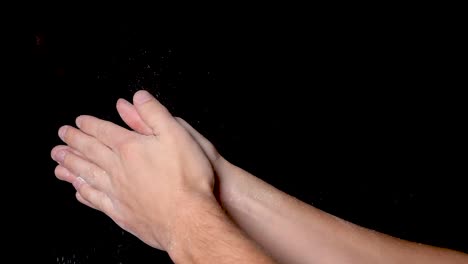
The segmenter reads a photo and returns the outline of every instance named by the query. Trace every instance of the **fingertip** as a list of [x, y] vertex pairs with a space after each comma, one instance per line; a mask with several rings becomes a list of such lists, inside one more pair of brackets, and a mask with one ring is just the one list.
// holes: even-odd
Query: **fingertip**
[[143, 90], [137, 91], [134, 96], [134, 103], [135, 109], [142, 121], [152, 130], [152, 134], [159, 135], [163, 131], [167, 131], [167, 128], [170, 127], [171, 122], [175, 121], [173, 117], [166, 107], [163, 105], [154, 97], [148, 92]]
[[78, 128], [80, 128], [82, 122], [83, 116], [81, 115], [79, 116], [75, 119], [75, 123]]
[[116, 106], [118, 108], [124, 106], [131, 106], [131, 103], [125, 99], [121, 98], [120, 97], [117, 101]]
[[74, 174], [64, 167], [60, 165], [57, 165], [54, 171], [55, 174], [58, 179], [64, 181], [71, 183], [75, 180], [75, 178]]
[[64, 137], [67, 130], [69, 126], [67, 125], [63, 125], [65, 126], [60, 127], [58, 131], [58, 135], [61, 140], [64, 141]]
[[61, 150], [68, 150], [69, 148], [68, 146], [62, 145], [58, 145], [54, 147], [53, 147], [50, 153], [52, 159], [54, 159], [57, 153]]
[[133, 105], [129, 102], [126, 100], [122, 98], [119, 98], [116, 103], [116, 107], [117, 111], [121, 117], [124, 113], [128, 112], [129, 109], [133, 108]]
[[60, 165], [57, 165], [54, 170], [54, 173], [57, 178], [60, 179], [62, 178], [62, 175], [64, 171], [63, 169], [65, 168]]
[[[184, 128], [189, 131], [190, 134], [194, 134], [192, 133], [194, 132], [198, 133], [189, 123], [182, 118], [180, 117], [175, 117], [176, 121]], [[192, 135], [195, 136], [197, 135]]]
[[90, 117], [90, 115], [81, 115], [79, 116], [75, 119], [75, 123], [77, 127], [81, 129], [81, 127], [83, 124], [83, 123], [85, 120], [86, 119]]
[[79, 202], [84, 203], [85, 200], [84, 199], [79, 193], [77, 190], [75, 193], [76, 200], [77, 199]]
[[155, 98], [147, 91], [145, 90], [139, 90], [134, 94], [133, 101], [135, 105], [140, 105], [149, 101]]
[[189, 123], [182, 118], [180, 117], [175, 116], [177, 117], [174, 117], [178, 122], [183, 124], [187, 124]]

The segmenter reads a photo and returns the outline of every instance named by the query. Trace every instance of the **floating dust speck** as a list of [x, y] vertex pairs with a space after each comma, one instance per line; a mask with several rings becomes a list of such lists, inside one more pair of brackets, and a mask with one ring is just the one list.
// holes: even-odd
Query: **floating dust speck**
[[107, 72], [98, 72], [96, 75], [96, 79], [102, 81], [109, 80], [110, 78], [110, 74]]
[[132, 93], [142, 89], [148, 90], [152, 94], [166, 106], [170, 112], [174, 111], [174, 105], [171, 101], [173, 96], [177, 93], [177, 87], [182, 79], [182, 72], [171, 65], [172, 59], [175, 53], [174, 49], [170, 48], [163, 51], [159, 51], [143, 48], [138, 50], [136, 54], [132, 54], [128, 59], [129, 69], [127, 85], [127, 89]]

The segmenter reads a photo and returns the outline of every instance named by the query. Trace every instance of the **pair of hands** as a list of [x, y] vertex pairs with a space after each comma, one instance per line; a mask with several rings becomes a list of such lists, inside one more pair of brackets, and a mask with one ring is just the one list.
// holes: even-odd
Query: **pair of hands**
[[214, 178], [213, 165], [209, 161], [215, 161], [219, 155], [208, 141], [196, 142], [196, 131], [182, 119], [173, 117], [168, 110], [146, 91], [141, 90], [135, 93], [132, 104], [121, 98], [117, 103], [117, 110], [124, 121], [134, 132], [110, 122], [90, 116], [79, 116], [76, 120], [76, 127], [64, 126], [59, 129], [59, 136], [67, 145], [56, 146], [51, 152], [52, 158], [59, 164], [54, 173], [59, 179], [72, 183], [77, 191], [76, 196], [79, 201], [88, 206], [101, 211], [110, 217], [121, 227], [155, 248], [166, 250], [174, 243], [174, 231], [179, 221], [180, 213], [187, 209], [196, 210], [199, 203], [217, 203], [213, 194]]

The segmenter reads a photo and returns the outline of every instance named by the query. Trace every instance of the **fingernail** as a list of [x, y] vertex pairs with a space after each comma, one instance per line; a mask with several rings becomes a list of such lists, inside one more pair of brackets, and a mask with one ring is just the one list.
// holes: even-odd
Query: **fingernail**
[[83, 184], [86, 183], [84, 179], [80, 177], [77, 177], [73, 182], [72, 184], [77, 191], [78, 191]]
[[66, 151], [62, 150], [58, 151], [54, 156], [54, 160], [59, 163], [63, 163], [66, 153]]
[[124, 104], [128, 106], [131, 106], [131, 103], [124, 99], [120, 98], [118, 101], [122, 104]]
[[134, 103], [137, 104], [142, 104], [152, 99], [154, 97], [151, 94], [144, 90], [137, 91], [134, 97]]
[[80, 128], [81, 122], [82, 117], [80, 116], [78, 116], [75, 121], [77, 127]]
[[64, 136], [66, 132], [66, 131], [68, 128], [67, 126], [63, 126], [59, 129], [58, 134], [60, 138], [60, 139], [64, 140]]

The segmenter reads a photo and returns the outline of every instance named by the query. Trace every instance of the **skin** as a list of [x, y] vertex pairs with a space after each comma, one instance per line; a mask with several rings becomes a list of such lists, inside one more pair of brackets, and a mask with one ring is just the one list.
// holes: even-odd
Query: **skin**
[[[76, 127], [64, 126], [59, 129], [59, 136], [68, 145], [54, 147], [51, 154], [53, 159], [59, 163], [55, 172], [58, 178], [71, 182], [77, 191], [77, 199], [87, 205], [103, 212], [114, 220], [119, 226], [133, 234], [152, 247], [167, 251], [174, 262], [191, 263], [273, 263], [272, 259], [263, 252], [232, 223], [217, 202], [213, 194], [214, 173], [210, 162], [199, 145], [177, 120], [153, 97], [145, 91], [135, 93], [134, 100], [135, 110], [148, 128], [144, 135], [91, 116], [79, 116], [76, 120]], [[210, 244], [211, 254], [205, 251]]]
[[[251, 238], [281, 263], [468, 263], [468, 255], [458, 252], [405, 241], [363, 228], [328, 214], [296, 199], [277, 189], [227, 161], [218, 153], [213, 145], [186, 122], [178, 117], [174, 119], [190, 136], [191, 140], [187, 140], [187, 152], [193, 154], [200, 155], [200, 149], [208, 161], [214, 173], [208, 182], [212, 194], [213, 181], [217, 179], [219, 187], [216, 197], [231, 219]], [[136, 104], [133, 105], [121, 98], [117, 103], [117, 110], [124, 121], [138, 134], [149, 136], [154, 134], [155, 129], [147, 122]], [[70, 182], [76, 182], [78, 174], [70, 172], [64, 173], [63, 166], [58, 165], [56, 173], [58, 178]], [[92, 207], [96, 204], [82, 197], [78, 188], [77, 196], [78, 200], [87, 205]], [[82, 151], [77, 147], [70, 146], [67, 150], [78, 156], [83, 156]], [[227, 233], [223, 233], [219, 237], [215, 237], [210, 246], [215, 244]], [[201, 148], [191, 153], [193, 141]], [[144, 211], [140, 213], [139, 208], [131, 213], [146, 215]], [[201, 163], [206, 165], [206, 160], [196, 160]], [[120, 138], [116, 132], [113, 138]], [[238, 249], [231, 246], [231, 251]], [[245, 247], [246, 251], [252, 250]], [[194, 212], [194, 216], [199, 214]], [[149, 219], [149, 223], [154, 220]]]

